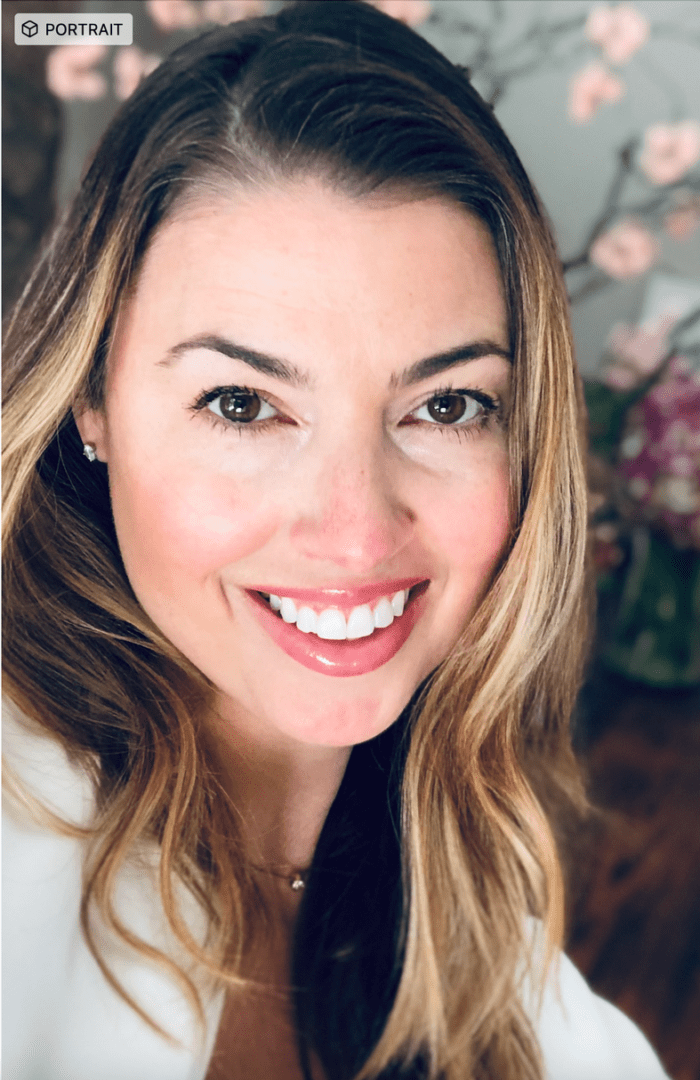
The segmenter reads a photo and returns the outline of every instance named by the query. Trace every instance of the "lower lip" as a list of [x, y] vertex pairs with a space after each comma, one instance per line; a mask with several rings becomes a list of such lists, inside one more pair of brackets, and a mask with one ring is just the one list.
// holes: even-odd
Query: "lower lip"
[[325, 640], [312, 633], [306, 634], [298, 630], [294, 624], [288, 624], [272, 610], [267, 602], [257, 592], [245, 590], [257, 619], [273, 640], [287, 655], [310, 670], [337, 677], [346, 677], [365, 674], [377, 669], [389, 661], [403, 646], [425, 607], [425, 593], [429, 583], [418, 585], [415, 595], [411, 596], [403, 614], [395, 618], [390, 626], [375, 630], [369, 637], [352, 640]]

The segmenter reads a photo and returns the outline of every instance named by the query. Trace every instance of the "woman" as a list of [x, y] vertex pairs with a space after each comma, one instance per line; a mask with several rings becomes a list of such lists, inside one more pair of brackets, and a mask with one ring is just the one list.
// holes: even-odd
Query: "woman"
[[5, 1075], [96, 1079], [438, 1077], [510, 1080], [663, 1077], [653, 1053], [629, 1020], [592, 996], [566, 960], [561, 962], [562, 1005], [548, 964], [562, 937], [562, 889], [556, 845], [543, 807], [581, 799], [566, 732], [585, 640], [584, 574], [585, 491], [565, 295], [547, 220], [507, 138], [463, 75], [414, 33], [362, 3], [293, 4], [278, 15], [214, 31], [180, 49], [142, 85], [108, 130], [76, 201], [17, 308], [8, 345], [6, 687], [14, 709], [7, 736], [15, 796], [7, 830], [11, 997]]

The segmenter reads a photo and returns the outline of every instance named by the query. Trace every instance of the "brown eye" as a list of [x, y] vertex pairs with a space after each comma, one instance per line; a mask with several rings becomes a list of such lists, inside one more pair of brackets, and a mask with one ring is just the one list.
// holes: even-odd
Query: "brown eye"
[[426, 405], [429, 416], [439, 424], [453, 424], [463, 419], [467, 408], [467, 403], [464, 395], [454, 394], [444, 394], [430, 400]]
[[278, 410], [267, 401], [264, 397], [254, 390], [243, 387], [232, 387], [227, 389], [218, 388], [203, 395], [194, 407], [195, 411], [205, 408], [223, 421], [227, 421], [232, 429], [244, 430], [248, 426], [255, 432], [266, 422], [281, 418]]
[[220, 413], [224, 418], [240, 422], [250, 422], [258, 419], [262, 406], [261, 398], [254, 392], [223, 393], [219, 398], [219, 407]]

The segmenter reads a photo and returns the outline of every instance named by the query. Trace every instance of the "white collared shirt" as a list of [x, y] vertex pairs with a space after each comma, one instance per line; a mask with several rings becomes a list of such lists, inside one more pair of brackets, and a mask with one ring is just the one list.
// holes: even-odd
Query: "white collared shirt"
[[[162, 968], [151, 965], [106, 934], [99, 941], [101, 952], [122, 984], [155, 1020], [180, 1041], [178, 1046], [167, 1042], [129, 1007], [103, 976], [82, 935], [79, 918], [84, 841], [59, 835], [12, 808], [3, 817], [3, 1080], [205, 1080], [223, 1005], [223, 992], [201, 984], [207, 1024], [202, 1036], [182, 990]], [[619, 1010], [594, 994], [568, 958], [562, 954], [547, 986], [540, 1014], [532, 1017], [545, 1060], [547, 1080], [668, 1080], [658, 1059], [640, 1030]], [[29, 733], [10, 713], [3, 725], [3, 743], [9, 764], [25, 785], [67, 821], [82, 822], [89, 815], [92, 795], [89, 781], [70, 764], [55, 741]], [[158, 894], [156, 870], [152, 858], [131, 859], [117, 886], [117, 906], [137, 933], [177, 957], [177, 945], [168, 937]]]

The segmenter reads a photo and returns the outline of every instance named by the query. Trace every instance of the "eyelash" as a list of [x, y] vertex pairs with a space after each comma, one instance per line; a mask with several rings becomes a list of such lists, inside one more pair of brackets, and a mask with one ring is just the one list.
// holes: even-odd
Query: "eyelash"
[[[414, 412], [440, 397], [449, 396], [464, 396], [477, 402], [483, 410], [480, 416], [463, 424], [446, 425], [417, 420], [407, 422], [411, 424], [421, 424], [431, 429], [437, 429], [441, 435], [450, 435], [459, 439], [471, 438], [494, 422], [502, 422], [502, 405], [499, 398], [475, 387], [469, 388], [457, 388], [450, 386], [439, 387], [411, 411]], [[237, 386], [218, 386], [202, 394], [198, 398], [188, 409], [193, 413], [205, 412], [209, 420], [216, 426], [228, 431], [236, 431], [239, 436], [263, 434], [272, 425], [288, 422], [276, 417], [271, 417], [260, 421], [236, 422], [218, 416], [207, 406], [223, 395], [255, 395], [263, 402], [271, 407], [276, 408], [262, 393], [249, 387]]]
[[411, 411], [415, 412], [432, 401], [444, 396], [461, 396], [471, 399], [481, 406], [482, 410], [481, 415], [466, 423], [453, 425], [431, 424], [426, 421], [411, 421], [415, 423], [424, 423], [432, 430], [437, 430], [442, 435], [449, 435], [461, 440], [475, 437], [493, 422], [501, 422], [502, 404], [500, 398], [476, 387], [464, 388], [458, 388], [447, 385], [439, 388]]
[[279, 417], [268, 418], [261, 421], [237, 422], [217, 416], [213, 411], [206, 407], [217, 399], [225, 395], [255, 395], [264, 403], [271, 407], [276, 408], [262, 393], [249, 387], [228, 385], [216, 387], [202, 394], [198, 398], [189, 408], [192, 413], [204, 412], [207, 417], [214, 426], [229, 432], [234, 431], [241, 437], [245, 434], [250, 436], [263, 434], [268, 427], [273, 424], [284, 423]]

